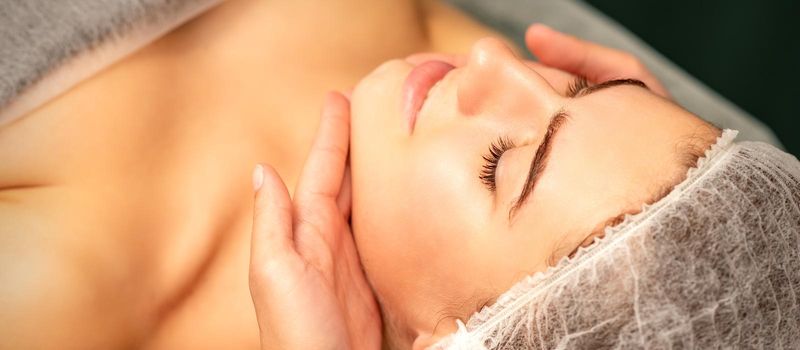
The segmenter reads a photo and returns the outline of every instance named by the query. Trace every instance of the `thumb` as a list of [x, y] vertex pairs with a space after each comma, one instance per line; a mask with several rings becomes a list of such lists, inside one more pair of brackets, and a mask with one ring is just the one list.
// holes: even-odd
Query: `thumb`
[[286, 187], [277, 172], [271, 166], [257, 165], [253, 173], [253, 183], [255, 192], [254, 215], [251, 240], [251, 272], [260, 267], [276, 256], [293, 250], [292, 215], [292, 203]]

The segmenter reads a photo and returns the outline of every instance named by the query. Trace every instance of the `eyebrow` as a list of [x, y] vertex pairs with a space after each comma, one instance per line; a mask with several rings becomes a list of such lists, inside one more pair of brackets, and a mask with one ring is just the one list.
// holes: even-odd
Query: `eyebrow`
[[[569, 116], [565, 109], [561, 109], [552, 116], [542, 141], [537, 148], [533, 159], [529, 168], [529, 172], [523, 187], [522, 191], [510, 209], [508, 215], [509, 221], [513, 220], [516, 212], [525, 204], [527, 199], [533, 191], [535, 185], [541, 175], [545, 170], [555, 136], [568, 119]], [[587, 87], [570, 97], [574, 98], [586, 96], [591, 94], [611, 87], [627, 85], [636, 86], [649, 90], [645, 83], [639, 80], [633, 79], [616, 79]]]
[[583, 89], [573, 96], [569, 96], [574, 98], [586, 96], [604, 89], [617, 86], [628, 85], [637, 86], [649, 90], [648, 86], [643, 82], [639, 80], [635, 79], [616, 79], [612, 80], [606, 81], [605, 82], [590, 86]]
[[508, 214], [509, 220], [513, 219], [515, 213], [524, 205], [527, 198], [533, 190], [535, 184], [538, 180], [545, 169], [550, 152], [552, 143], [554, 137], [561, 127], [566, 121], [568, 116], [566, 112], [562, 109], [555, 114], [551, 119], [544, 137], [542, 141], [537, 148], [529, 169], [529, 172], [521, 193], [510, 209]]

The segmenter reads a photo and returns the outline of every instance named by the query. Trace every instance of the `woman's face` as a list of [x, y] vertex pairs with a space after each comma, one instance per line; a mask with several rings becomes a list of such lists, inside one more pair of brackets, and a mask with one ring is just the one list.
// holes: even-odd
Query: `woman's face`
[[[411, 339], [428, 334], [442, 335], [453, 331], [452, 317], [466, 318], [528, 274], [545, 269], [550, 261], [568, 254], [621, 214], [635, 211], [686, 174], [677, 148], [699, 136], [707, 140], [710, 128], [697, 117], [643, 87], [628, 83], [568, 93], [573, 76], [520, 60], [499, 40], [485, 39], [476, 43], [467, 58], [441, 58], [457, 65], [451, 70], [443, 63], [424, 64], [428, 74], [417, 72], [405, 83], [419, 59], [388, 61], [360, 82], [352, 94], [351, 164], [353, 183], [353, 226], [361, 260], [383, 308], [385, 320], [401, 337]], [[418, 110], [408, 97], [443, 74]]]

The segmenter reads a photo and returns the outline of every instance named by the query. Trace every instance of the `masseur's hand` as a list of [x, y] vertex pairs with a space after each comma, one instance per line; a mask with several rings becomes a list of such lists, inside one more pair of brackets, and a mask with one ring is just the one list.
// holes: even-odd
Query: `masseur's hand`
[[532, 54], [536, 56], [542, 64], [584, 77], [591, 82], [598, 83], [614, 79], [625, 78], [637, 79], [643, 82], [654, 92], [664, 97], [670, 98], [668, 92], [653, 74], [634, 56], [625, 52], [605, 47], [564, 34], [541, 24], [533, 24], [527, 30], [525, 40], [528, 47]]
[[381, 345], [381, 322], [378, 307], [361, 268], [349, 225], [351, 203], [349, 177], [346, 165], [349, 141], [349, 101], [340, 94], [331, 93], [327, 96], [318, 133], [298, 182], [293, 201], [281, 179], [273, 169], [267, 166], [256, 166], [253, 179], [256, 190], [250, 268], [250, 288], [256, 310], [261, 336], [262, 349], [379, 349]]

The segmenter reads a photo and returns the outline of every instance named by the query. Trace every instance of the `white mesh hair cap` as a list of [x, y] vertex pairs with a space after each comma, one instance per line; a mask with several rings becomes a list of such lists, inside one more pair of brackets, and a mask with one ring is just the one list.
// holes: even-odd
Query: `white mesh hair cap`
[[726, 130], [681, 183], [662, 199], [625, 218], [621, 224], [606, 229], [604, 237], [545, 271], [528, 277], [503, 294], [494, 304], [473, 315], [466, 324], [459, 323], [459, 330], [433, 347], [439, 349], [705, 349], [732, 348], [800, 349], [800, 183], [800, 163], [795, 157], [766, 144], [749, 142], [733, 143], [736, 131]]

